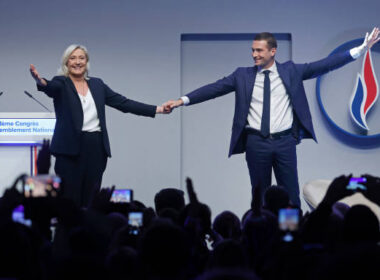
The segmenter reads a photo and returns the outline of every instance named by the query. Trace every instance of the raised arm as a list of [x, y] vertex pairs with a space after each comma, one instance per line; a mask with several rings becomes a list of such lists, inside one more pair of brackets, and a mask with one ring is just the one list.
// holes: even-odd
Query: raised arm
[[365, 39], [361, 45], [343, 53], [338, 53], [336, 54], [315, 62], [297, 65], [299, 71], [303, 72], [303, 80], [314, 78], [336, 69], [343, 66], [348, 63], [359, 57], [369, 49], [380, 40], [379, 35], [379, 28], [375, 27], [370, 34], [366, 33]]
[[30, 71], [31, 75], [35, 81], [36, 81], [37, 85], [42, 86], [47, 86], [47, 83], [45, 79], [41, 78], [41, 77], [38, 72], [36, 68], [33, 64], [30, 64]]
[[63, 84], [63, 76], [58, 76], [54, 77], [51, 81], [45, 79], [41, 77], [36, 68], [32, 63], [30, 66], [30, 71], [31, 75], [36, 82], [38, 91], [41, 91], [48, 95], [49, 97], [53, 98], [58, 94], [59, 94], [62, 88]]
[[367, 31], [363, 44], [350, 50], [350, 53], [355, 59], [361, 55], [367, 50], [371, 48], [372, 48], [373, 45], [380, 41], [379, 32], [380, 32], [378, 27], [375, 27], [369, 35]]

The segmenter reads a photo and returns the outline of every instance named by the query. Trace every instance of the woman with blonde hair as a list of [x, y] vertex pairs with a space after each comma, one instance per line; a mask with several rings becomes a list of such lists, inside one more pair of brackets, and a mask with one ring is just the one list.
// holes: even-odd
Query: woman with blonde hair
[[154, 106], [138, 102], [127, 98], [111, 90], [101, 79], [88, 76], [89, 66], [89, 55], [87, 49], [80, 45], [70, 45], [63, 54], [61, 67], [59, 71], [59, 75], [54, 77], [51, 81], [42, 78], [34, 65], [30, 65], [30, 71], [37, 84], [38, 90], [43, 92], [53, 99], [56, 117], [56, 125], [51, 144], [51, 152], [56, 157], [55, 172], [63, 179], [63, 196], [72, 199], [78, 206], [87, 207], [93, 194], [99, 190], [103, 174], [106, 167], [107, 158], [111, 156], [110, 147], [105, 118], [105, 104], [125, 113], [132, 113], [137, 115], [153, 117], [158, 113], [170, 113], [161, 106]]

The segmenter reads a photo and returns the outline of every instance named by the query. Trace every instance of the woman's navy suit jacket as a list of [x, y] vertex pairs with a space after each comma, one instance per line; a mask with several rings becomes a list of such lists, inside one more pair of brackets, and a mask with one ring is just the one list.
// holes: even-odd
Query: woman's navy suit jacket
[[[55, 76], [51, 81], [47, 81], [47, 86], [37, 86], [38, 90], [43, 92], [53, 99], [56, 117], [56, 123], [54, 133], [51, 144], [51, 152], [55, 155], [70, 155], [74, 156], [79, 154], [80, 146], [80, 140], [83, 123], [83, 112], [80, 99], [73, 83], [70, 78], [63, 76]], [[105, 105], [110, 106], [125, 113], [131, 113], [144, 116], [154, 117], [156, 113], [156, 106], [149, 105], [131, 100], [111, 90], [101, 79], [90, 77], [87, 82], [92, 95], [95, 102], [106, 154], [110, 157], [111, 155], [110, 146], [106, 124]]]

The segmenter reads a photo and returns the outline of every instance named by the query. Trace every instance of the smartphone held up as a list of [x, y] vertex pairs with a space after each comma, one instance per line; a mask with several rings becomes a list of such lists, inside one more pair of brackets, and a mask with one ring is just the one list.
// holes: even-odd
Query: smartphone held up
[[60, 177], [53, 175], [39, 175], [35, 176], [28, 176], [25, 178], [23, 191], [25, 198], [34, 197], [46, 197], [48, 196], [53, 197], [57, 197], [61, 185], [61, 181]]
[[298, 229], [299, 221], [299, 209], [289, 208], [284, 208], [286, 209], [281, 209], [279, 210], [278, 219], [279, 229], [284, 233], [283, 240], [283, 241], [288, 242], [294, 241], [294, 237], [295, 233]]
[[366, 181], [367, 183], [367, 178], [365, 177], [352, 177], [349, 182], [346, 188], [348, 190], [354, 191], [355, 192], [366, 191], [367, 189], [367, 187], [365, 185]]
[[112, 194], [110, 201], [112, 202], [119, 203], [129, 203], [133, 201], [133, 190], [131, 189], [115, 189]]

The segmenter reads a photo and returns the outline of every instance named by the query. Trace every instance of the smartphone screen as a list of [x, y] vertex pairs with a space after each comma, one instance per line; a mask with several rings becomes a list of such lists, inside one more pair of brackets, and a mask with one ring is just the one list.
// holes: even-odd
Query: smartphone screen
[[352, 177], [349, 182], [349, 183], [346, 188], [348, 189], [346, 190], [361, 191], [359, 190], [364, 191], [368, 188], [363, 184], [366, 183], [367, 179], [364, 177]]
[[58, 191], [60, 187], [61, 180], [58, 176], [50, 175], [38, 175], [36, 176], [29, 176], [25, 178], [24, 195], [26, 197], [38, 197], [53, 196], [57, 196]]
[[130, 227], [130, 234], [137, 235], [139, 234], [140, 230], [140, 229], [143, 225], [143, 213], [141, 212], [130, 212], [128, 215], [128, 223]]
[[279, 224], [279, 228], [283, 231], [295, 231], [298, 229], [299, 217], [299, 209], [280, 209], [279, 212], [278, 220]]
[[33, 222], [29, 219], [25, 219], [24, 212], [24, 207], [23, 205], [19, 205], [13, 210], [12, 215], [12, 220], [15, 222], [23, 224], [29, 227], [31, 227], [32, 223]]
[[131, 189], [115, 189], [112, 194], [110, 202], [124, 202], [128, 203], [132, 201], [133, 201], [133, 190]]

